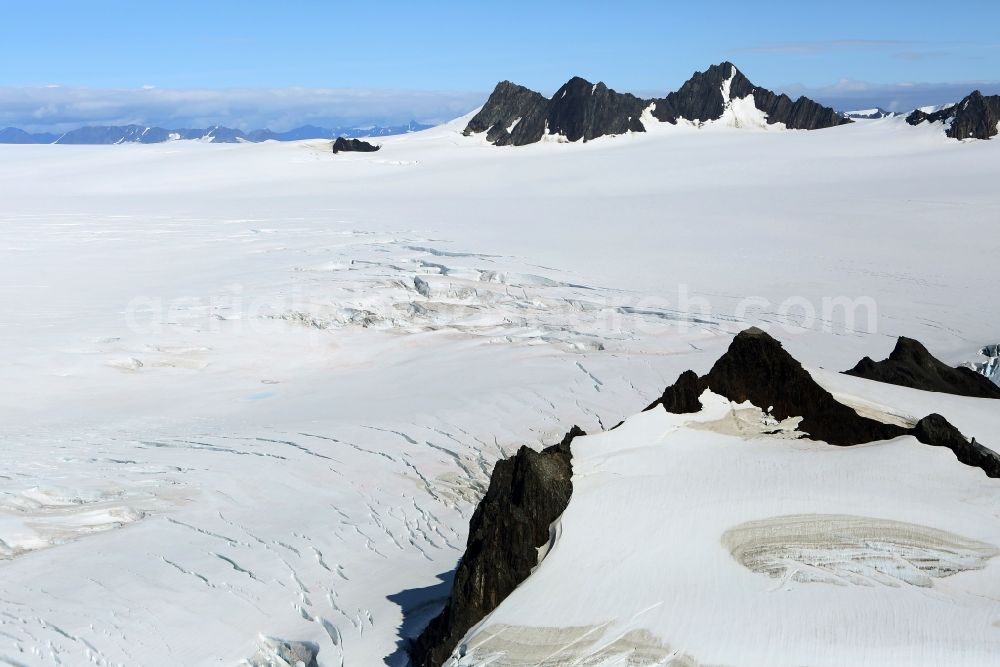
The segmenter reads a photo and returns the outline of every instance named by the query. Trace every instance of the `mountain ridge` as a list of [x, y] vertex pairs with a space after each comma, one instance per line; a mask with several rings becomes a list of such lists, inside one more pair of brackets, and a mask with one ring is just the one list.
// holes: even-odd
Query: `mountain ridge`
[[912, 112], [906, 119], [907, 123], [914, 126], [927, 122], [931, 123], [940, 122], [945, 123], [945, 133], [948, 137], [960, 140], [967, 139], [976, 139], [987, 140], [997, 135], [1000, 130], [1000, 95], [985, 96], [979, 90], [975, 90], [957, 104], [948, 106], [930, 113], [919, 109]]
[[575, 75], [550, 98], [510, 81], [500, 81], [482, 108], [470, 121], [463, 132], [466, 136], [485, 132], [487, 140], [495, 145], [525, 145], [538, 142], [545, 136], [558, 136], [567, 141], [588, 141], [602, 136], [647, 131], [645, 123], [658, 121], [673, 124], [688, 122], [699, 125], [722, 120], [735, 125], [755, 124], [760, 126], [781, 124], [790, 129], [812, 130], [838, 126], [853, 122], [834, 110], [805, 97], [796, 100], [755, 85], [731, 62], [726, 61], [696, 73], [678, 89], [661, 98], [646, 99], [615, 91], [602, 82], [593, 83]]
[[31, 133], [16, 127], [0, 128], [0, 144], [49, 144], [104, 145], [126, 143], [140, 143], [149, 144], [177, 140], [200, 140], [218, 143], [260, 142], [269, 140], [288, 141], [311, 139], [325, 139], [387, 136], [419, 131], [433, 127], [410, 120], [406, 125], [355, 127], [342, 126], [327, 128], [308, 124], [281, 132], [276, 132], [269, 129], [259, 129], [246, 132], [241, 130], [217, 125], [202, 129], [194, 128], [167, 129], [162, 127], [137, 124], [84, 126], [61, 134], [47, 133]]

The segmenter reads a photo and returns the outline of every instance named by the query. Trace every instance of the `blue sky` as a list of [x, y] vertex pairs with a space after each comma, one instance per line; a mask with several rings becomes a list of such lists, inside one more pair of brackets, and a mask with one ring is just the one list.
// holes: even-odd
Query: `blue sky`
[[[757, 85], [830, 97], [845, 92], [892, 96], [914, 88], [931, 96], [935, 86], [1000, 81], [1000, 1], [968, 0], [951, 8], [934, 1], [763, 2], [569, 1], [484, 3], [473, 0], [432, 2], [244, 1], [145, 3], [92, 0], [88, 2], [36, 0], [32, 2], [0, 2], [5, 30], [0, 45], [0, 108], [18, 89], [33, 88], [33, 103], [43, 103], [48, 84], [85, 92], [91, 107], [106, 89], [139, 90], [144, 86], [173, 90], [220, 91], [235, 89], [340, 89], [392, 91], [398, 104], [377, 98], [386, 120], [405, 112], [449, 114], [485, 93], [500, 79], [510, 79], [548, 93], [573, 75], [604, 81], [616, 89], [656, 95], [677, 87], [694, 71], [723, 60], [733, 60]], [[413, 104], [406, 91], [446, 91], [439, 109]], [[31, 116], [36, 125], [73, 121], [55, 112]], [[53, 94], [56, 108], [67, 92]], [[289, 114], [274, 122], [295, 122]], [[241, 120], [260, 123], [266, 116]]]

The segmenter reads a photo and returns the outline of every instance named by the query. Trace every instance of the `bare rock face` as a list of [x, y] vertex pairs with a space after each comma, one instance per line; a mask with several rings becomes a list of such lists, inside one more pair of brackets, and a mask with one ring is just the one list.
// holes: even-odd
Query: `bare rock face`
[[545, 133], [564, 136], [570, 141], [587, 141], [601, 136], [644, 130], [639, 118], [647, 102], [631, 95], [618, 93], [601, 83], [593, 84], [579, 77], [575, 77], [568, 82], [550, 99], [521, 86], [506, 81], [499, 83], [482, 109], [470, 122], [464, 131], [466, 135], [487, 132], [487, 140], [496, 145], [524, 145], [538, 142]]
[[546, 121], [550, 133], [564, 135], [569, 141], [590, 140], [601, 136], [645, 131], [639, 118], [648, 102], [627, 93], [619, 93], [610, 89], [603, 83], [593, 84], [579, 77], [574, 77], [557, 91], [549, 103]]
[[985, 96], [977, 89], [956, 105], [932, 113], [916, 110], [906, 118], [907, 123], [914, 126], [926, 122], [950, 121], [945, 130], [946, 136], [957, 139], [989, 139], [998, 134], [998, 123], [1000, 123], [1000, 95]]
[[850, 123], [850, 119], [805, 97], [793, 101], [788, 97], [753, 85], [732, 63], [726, 62], [697, 73], [678, 90], [660, 99], [642, 99], [629, 94], [616, 92], [602, 83], [593, 84], [579, 77], [571, 78], [550, 100], [536, 92], [507, 81], [499, 83], [484, 106], [465, 128], [466, 135], [485, 132], [488, 141], [496, 145], [520, 146], [537, 142], [546, 134], [561, 135], [569, 141], [587, 141], [601, 136], [647, 131], [641, 118], [645, 110], [651, 108], [652, 117], [658, 121], [675, 124], [681, 121], [705, 122], [721, 118], [729, 101], [753, 95], [754, 105], [767, 115], [767, 124], [783, 123], [790, 129], [820, 129]]
[[514, 457], [497, 462], [486, 494], [477, 507], [470, 522], [470, 532], [465, 553], [457, 569], [452, 590], [444, 609], [415, 640], [410, 651], [412, 664], [416, 667], [439, 667], [470, 628], [492, 611], [526, 578], [538, 563], [538, 549], [548, 543], [550, 526], [567, 507], [572, 491], [571, 443], [573, 438], [585, 433], [575, 425], [561, 442], [538, 452], [523, 446]]
[[1000, 399], [1000, 387], [984, 376], [968, 368], [962, 367], [952, 368], [932, 356], [922, 344], [910, 338], [900, 337], [888, 359], [877, 362], [868, 357], [863, 358], [855, 367], [844, 373], [848, 375], [886, 383], [918, 389], [972, 397]]
[[803, 418], [799, 426], [812, 439], [824, 441], [834, 445], [852, 445], [893, 438], [906, 433], [905, 429], [860, 416], [851, 408], [838, 402], [831, 394], [816, 383], [808, 372], [774, 338], [757, 328], [751, 328], [737, 335], [726, 354], [719, 359], [702, 381], [707, 388], [735, 402], [749, 401], [762, 409], [770, 409], [770, 413], [778, 420], [799, 416]]
[[548, 101], [543, 95], [508, 81], [503, 81], [498, 84], [481, 110], [471, 119], [464, 132], [465, 135], [487, 132], [487, 141], [499, 146], [508, 145], [524, 145], [539, 141], [544, 133]]
[[[771, 335], [753, 327], [737, 334], [729, 348], [705, 376], [698, 378], [693, 371], [686, 371], [647, 410], [661, 406], [669, 412], [681, 414], [697, 412], [702, 408], [698, 397], [706, 388], [735, 402], [748, 401], [780, 420], [792, 417], [803, 417], [797, 429], [805, 432], [810, 439], [821, 440], [833, 445], [848, 446], [911, 435], [923, 444], [946, 447], [954, 452], [959, 462], [982, 469], [989, 477], [1000, 477], [1000, 455], [963, 435], [942, 416], [935, 414], [927, 416], [910, 429], [860, 416], [855, 410], [841, 403], [812, 379], [811, 375]], [[989, 380], [969, 369], [952, 369], [933, 358], [919, 342], [901, 337], [894, 354], [893, 363], [878, 368], [889, 369], [880, 372], [904, 373], [906, 378], [914, 378], [914, 369], [940, 383], [942, 376], [965, 379], [967, 373], [995, 387]], [[956, 376], [949, 375], [957, 371], [963, 371]]]
[[662, 396], [646, 408], [645, 412], [661, 405], [666, 411], [675, 414], [689, 414], [699, 412], [703, 407], [699, 398], [704, 389], [701, 379], [692, 370], [687, 370], [680, 375], [675, 383], [665, 389]]
[[726, 102], [753, 95], [755, 107], [766, 114], [768, 124], [783, 123], [790, 129], [820, 129], [846, 124], [852, 122], [832, 109], [821, 105], [803, 96], [793, 102], [787, 95], [775, 93], [767, 89], [755, 86], [733, 63], [725, 62], [711, 67], [704, 73], [698, 72], [677, 91], [670, 93], [661, 100], [653, 100], [656, 104], [653, 114], [658, 120], [675, 124], [680, 120], [699, 121], [703, 122], [722, 118]]
[[343, 137], [339, 137], [333, 142], [332, 151], [335, 154], [342, 152], [373, 152], [378, 151], [381, 147], [359, 139], [350, 139]]
[[966, 465], [981, 468], [990, 478], [1000, 478], [1000, 455], [976, 442], [974, 438], [970, 441], [965, 438], [960, 431], [952, 425], [942, 416], [938, 414], [931, 414], [918, 421], [911, 433], [921, 442], [928, 445], [946, 447], [954, 452], [958, 460]]

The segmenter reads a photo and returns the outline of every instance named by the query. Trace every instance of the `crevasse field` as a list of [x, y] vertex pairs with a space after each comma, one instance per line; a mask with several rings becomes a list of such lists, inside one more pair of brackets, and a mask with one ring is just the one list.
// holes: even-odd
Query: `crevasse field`
[[[596, 434], [641, 411], [685, 368], [705, 372], [737, 331], [754, 324], [771, 332], [837, 397], [872, 414], [904, 422], [936, 411], [987, 445], [1000, 446], [1000, 411], [987, 400], [931, 394], [837, 375], [864, 355], [885, 358], [899, 335], [913, 336], [950, 364], [977, 361], [980, 347], [1000, 342], [995, 296], [1000, 239], [1000, 143], [950, 141], [937, 126], [912, 127], [891, 118], [813, 132], [673, 127], [590, 142], [499, 148], [460, 133], [465, 121], [386, 140], [378, 153], [331, 155], [329, 142], [0, 147], [0, 661], [16, 665], [228, 665], [273, 659], [277, 640], [314, 642], [320, 665], [404, 665], [401, 643], [437, 612], [465, 543], [468, 521], [498, 457], [555, 442], [575, 423]], [[622, 664], [621, 647], [643, 647], [631, 665], [996, 665], [1000, 650], [1000, 485], [941, 450], [907, 439], [843, 449], [754, 432], [760, 418], [709, 395], [706, 410], [691, 420], [659, 411], [631, 417], [621, 429], [574, 442], [576, 490], [548, 555], [531, 579], [469, 635], [460, 664]], [[833, 523], [857, 539], [828, 544], [803, 533]], [[741, 544], [764, 542], [753, 558], [740, 560]]]

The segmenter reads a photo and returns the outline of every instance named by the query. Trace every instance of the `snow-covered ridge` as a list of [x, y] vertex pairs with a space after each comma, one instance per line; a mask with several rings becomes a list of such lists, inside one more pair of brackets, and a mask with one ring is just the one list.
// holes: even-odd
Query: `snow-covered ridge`
[[[493, 585], [487, 573], [515, 560], [526, 546], [518, 542], [528, 533], [517, 524], [487, 530], [485, 542], [475, 521], [494, 515], [554, 516], [552, 502], [542, 493], [549, 483], [543, 473], [525, 473], [518, 492], [506, 491], [505, 476], [491, 481], [489, 492], [475, 514], [468, 553], [459, 566], [454, 589], [445, 610], [418, 641], [414, 657], [418, 667], [440, 663], [444, 650], [468, 629], [448, 664], [465, 665], [491, 664], [514, 665], [535, 659], [538, 664], [612, 664], [627, 657], [639, 664], [661, 664], [671, 651], [667, 637], [646, 623], [629, 624], [653, 608], [632, 607], [631, 614], [613, 615], [591, 627], [595, 632], [617, 622], [621, 632], [642, 633], [661, 639], [641, 646], [615, 643], [615, 651], [599, 644], [571, 642], [576, 627], [546, 627], [549, 637], [540, 647], [534, 628], [497, 619], [525, 588], [531, 588], [565, 541], [597, 538], [631, 546], [632, 557], [642, 562], [645, 550], [659, 551], [656, 546], [617, 536], [631, 528], [571, 536], [565, 518], [575, 510], [581, 486], [586, 494], [608, 461], [652, 438], [647, 446], [659, 448], [664, 434], [701, 440], [706, 437], [771, 443], [778, 450], [807, 438], [822, 445], [880, 445], [911, 436], [930, 450], [952, 449], [960, 462], [1000, 479], [1000, 455], [979, 446], [980, 458], [966, 458], [970, 443], [938, 414], [921, 419], [912, 430], [861, 416], [826, 392], [772, 337], [756, 328], [738, 334], [727, 351], [700, 380], [691, 372], [684, 373], [645, 413], [591, 439], [578, 432], [570, 433], [559, 446], [546, 449], [541, 456], [572, 456], [572, 495], [554, 510], [562, 515], [551, 530], [535, 526], [539, 566], [523, 573], [520, 587]], [[779, 586], [792, 591], [793, 583], [843, 586], [934, 587], [934, 580], [985, 569], [1000, 552], [996, 544], [913, 523], [827, 510], [821, 505], [802, 512], [742, 522], [725, 530], [717, 538], [737, 562], [748, 570], [781, 580]], [[602, 514], [629, 517], [658, 514], [662, 504], [638, 505], [631, 495], [605, 507]], [[605, 579], [635, 581], [658, 576], [628, 564], [605, 573]], [[503, 469], [531, 467], [533, 460], [522, 451]], [[736, 506], [755, 491], [724, 486]], [[581, 448], [599, 461], [594, 471], [576, 458]], [[645, 436], [628, 431], [633, 419], [648, 424]], [[656, 478], [656, 465], [632, 472], [645, 478]], [[671, 548], [697, 561], [686, 545], [673, 544]], [[597, 438], [608, 452], [579, 444]], [[813, 456], [805, 456], [801, 465], [827, 466]], [[725, 467], [729, 462], [714, 462], [709, 454], [701, 465]], [[907, 469], [911, 460], [903, 453], [895, 465]], [[535, 512], [519, 506], [530, 499], [538, 505]], [[699, 473], [682, 468], [659, 475]], [[495, 610], [480, 601], [503, 600]], [[679, 585], [685, 580], [671, 581], [668, 574], [663, 583]], [[607, 480], [612, 487], [620, 484], [615, 475]], [[995, 534], [1000, 535], [1000, 522], [993, 520]], [[994, 495], [1000, 495], [1000, 488], [992, 478]], [[535, 653], [548, 644], [549, 655]], [[956, 498], [962, 487], [951, 489]]]
[[[861, 448], [836, 448], [781, 439], [764, 411], [705, 392], [700, 398], [704, 408], [696, 415], [674, 415], [659, 409], [632, 417], [614, 431], [574, 439], [574, 495], [558, 522], [557, 539], [530, 578], [463, 639], [448, 665], [592, 665], [729, 664], [990, 665], [998, 642], [982, 623], [995, 610], [981, 595], [996, 596], [1000, 523], [986, 508], [1000, 499], [1000, 484], [950, 460], [937, 447], [915, 447], [904, 438]], [[970, 507], [962, 499], [970, 492], [992, 501]], [[873, 621], [890, 613], [906, 622], [886, 624]], [[781, 640], [760, 641], [780, 629]], [[719, 623], [728, 629], [720, 642]], [[856, 613], [860, 604], [872, 615]], [[816, 491], [837, 488], [837, 494]]]

